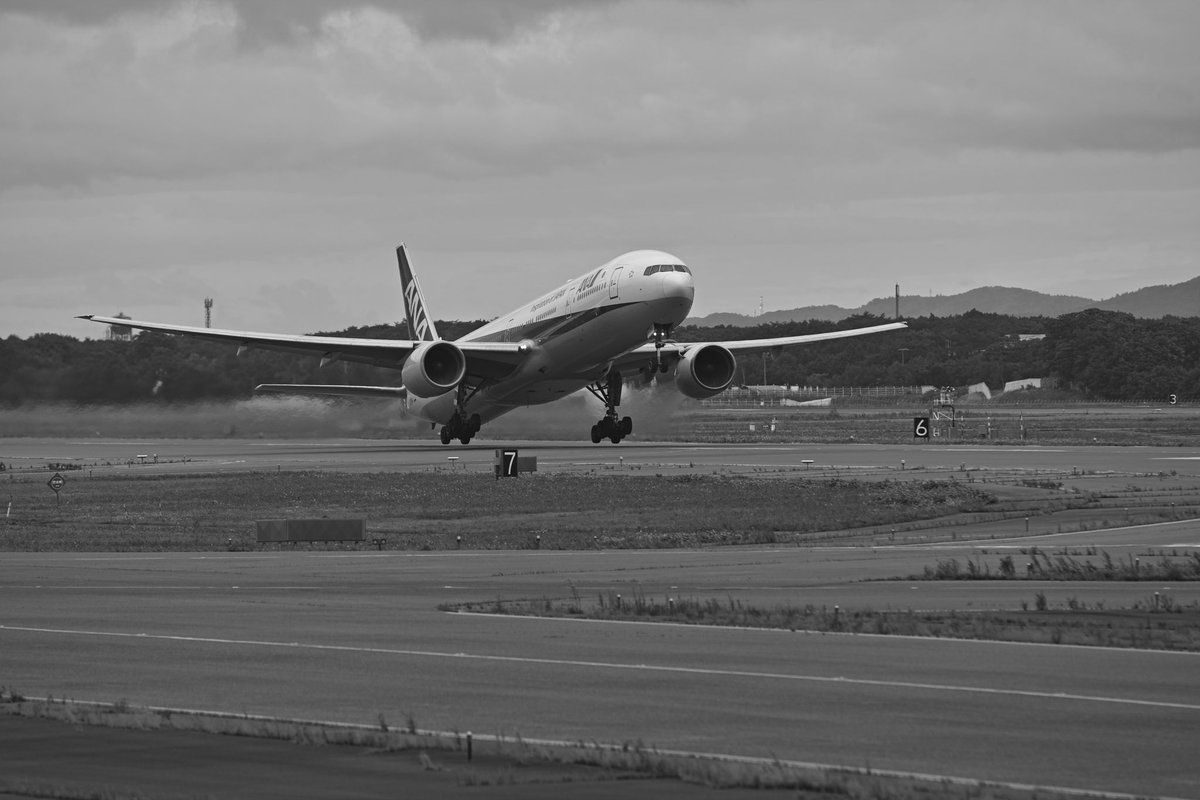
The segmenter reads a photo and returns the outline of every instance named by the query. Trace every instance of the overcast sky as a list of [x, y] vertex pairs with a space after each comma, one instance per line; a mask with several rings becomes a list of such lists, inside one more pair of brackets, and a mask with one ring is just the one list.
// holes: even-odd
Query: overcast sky
[[824, 303], [854, 306], [891, 293], [950, 294], [990, 284], [1103, 299], [1147, 285], [1177, 283], [1200, 274], [1200, 2], [798, 2], [572, 2], [568, 0], [149, 2], [145, 0], [0, 0], [0, 335], [57, 332], [100, 338], [104, 329], [73, 316], [123, 312], [137, 319], [203, 325], [203, 298], [214, 298], [213, 326], [298, 333], [399, 320], [403, 315], [393, 247], [406, 241], [433, 317], [489, 319], [629, 249], [658, 248], [683, 257], [697, 275], [696, 314]]

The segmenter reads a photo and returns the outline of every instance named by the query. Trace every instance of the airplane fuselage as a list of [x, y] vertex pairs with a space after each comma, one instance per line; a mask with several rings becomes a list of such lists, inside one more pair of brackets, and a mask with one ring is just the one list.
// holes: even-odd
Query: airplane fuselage
[[[512, 373], [489, 385], [484, 385], [464, 403], [464, 411], [486, 422], [517, 407], [545, 403], [562, 398], [606, 377], [613, 359], [645, 344], [657, 326], [672, 327], [682, 322], [690, 311], [694, 296], [693, 276], [680, 259], [662, 251], [642, 250], [624, 254], [460, 338], [457, 342], [517, 342], [527, 348], [526, 355]], [[456, 413], [456, 391], [434, 397], [410, 399], [409, 411], [434, 423], [443, 423]]]

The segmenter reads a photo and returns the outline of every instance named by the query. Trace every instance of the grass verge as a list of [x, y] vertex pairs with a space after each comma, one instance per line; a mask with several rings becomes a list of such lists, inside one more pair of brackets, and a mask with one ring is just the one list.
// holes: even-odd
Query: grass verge
[[[554, 782], [628, 780], [632, 778], [672, 780], [719, 789], [787, 790], [788, 796], [814, 800], [902, 800], [934, 796], [948, 800], [1052, 800], [1080, 795], [1074, 792], [946, 777], [932, 778], [898, 772], [787, 762], [771, 758], [734, 758], [661, 751], [637, 741], [615, 745], [529, 741], [517, 736], [473, 736], [459, 732], [424, 732], [410, 724], [399, 730], [389, 728], [382, 718], [373, 725], [340, 724], [152, 708], [137, 708], [123, 701], [112, 704], [23, 697], [20, 693], [0, 686], [0, 714], [60, 721], [69, 725], [145, 731], [182, 731], [286, 741], [300, 746], [340, 746], [361, 748], [369, 755], [415, 752], [422, 771], [442, 773], [459, 786], [479, 787], [544, 782], [548, 773], [531, 767], [553, 765], [589, 768], [568, 773], [554, 773]], [[82, 788], [0, 776], [0, 792], [68, 800], [111, 795]], [[447, 766], [455, 753], [454, 763], [461, 764], [464, 749], [487, 766]], [[614, 790], [615, 796], [626, 796], [626, 791]]]
[[1108, 552], [1089, 547], [1083, 554], [1084, 560], [1079, 560], [1079, 555], [1066, 552], [1052, 554], [1032, 547], [1020, 550], [1022, 566], [1011, 555], [1001, 556], [994, 573], [990, 562], [984, 560], [983, 555], [961, 562], [953, 558], [939, 560], [934, 567], [926, 566], [922, 575], [908, 576], [912, 580], [1014, 580], [1018, 579], [1066, 581], [1200, 581], [1200, 551], [1181, 555], [1177, 552], [1148, 554], [1145, 559], [1130, 553], [1126, 559], [1114, 559]]
[[651, 598], [636, 590], [626, 597], [614, 591], [600, 593], [594, 602], [584, 601], [577, 594], [567, 600], [497, 600], [440, 605], [443, 611], [623, 621], [635, 621], [756, 628], [814, 632], [912, 636], [1183, 651], [1200, 651], [1200, 605], [1184, 606], [1164, 603], [1157, 593], [1131, 608], [1111, 610], [1070, 601], [1064, 609], [1048, 608], [1044, 593], [1035, 594], [1033, 610], [1025, 602], [1021, 611], [881, 611], [809, 605], [753, 606], [735, 599]]

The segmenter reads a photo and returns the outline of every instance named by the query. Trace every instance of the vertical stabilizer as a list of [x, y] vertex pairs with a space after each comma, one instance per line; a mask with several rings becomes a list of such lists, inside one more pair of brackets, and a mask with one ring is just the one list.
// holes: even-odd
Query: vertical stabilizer
[[433, 321], [427, 314], [423, 297], [417, 280], [411, 269], [407, 256], [405, 247], [402, 243], [397, 249], [398, 264], [410, 337], [418, 341], [434, 341], [439, 339]]

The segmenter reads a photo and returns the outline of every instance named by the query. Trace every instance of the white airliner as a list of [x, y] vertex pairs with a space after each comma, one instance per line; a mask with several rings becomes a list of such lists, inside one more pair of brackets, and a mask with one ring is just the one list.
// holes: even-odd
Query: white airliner
[[643, 250], [626, 253], [454, 341], [439, 338], [403, 245], [396, 250], [411, 341], [260, 333], [142, 322], [87, 314], [81, 318], [107, 324], [237, 344], [239, 353], [253, 347], [320, 356], [322, 365], [341, 360], [400, 370], [402, 386], [262, 384], [255, 391], [306, 394], [365, 395], [407, 399], [410, 412], [440, 428], [443, 445], [456, 438], [467, 445], [483, 424], [515, 408], [551, 402], [585, 388], [605, 403], [605, 415], [590, 429], [593, 444], [608, 438], [614, 445], [633, 432], [632, 419], [618, 416], [624, 379], [639, 376], [647, 381], [658, 373], [673, 373], [676, 390], [691, 398], [705, 399], [729, 388], [736, 373], [735, 355], [757, 354], [802, 344], [906, 328], [903, 322], [800, 336], [706, 343], [681, 343], [669, 339], [672, 329], [689, 315], [694, 295], [693, 274], [680, 259], [663, 251]]

